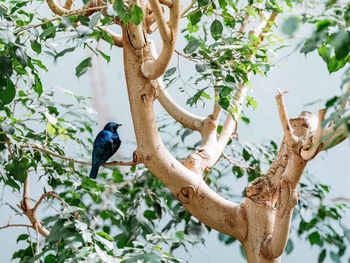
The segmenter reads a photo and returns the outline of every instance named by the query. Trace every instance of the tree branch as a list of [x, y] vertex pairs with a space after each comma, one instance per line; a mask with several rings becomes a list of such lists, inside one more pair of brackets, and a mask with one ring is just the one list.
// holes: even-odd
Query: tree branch
[[277, 258], [283, 254], [285, 247], [287, 243], [290, 229], [293, 211], [298, 199], [298, 195], [296, 191], [292, 189], [287, 180], [282, 180], [280, 184], [279, 191], [279, 197], [275, 219], [273, 231], [271, 235], [265, 238], [261, 246], [261, 253], [268, 258], [273, 259]]
[[50, 192], [45, 193], [41, 195], [41, 196], [34, 206], [32, 210], [33, 210], [33, 213], [35, 213], [37, 209], [45, 198], [48, 197], [52, 197], [58, 199], [64, 206], [68, 207], [69, 205], [59, 196], [54, 191], [50, 191]]
[[31, 223], [32, 227], [33, 228], [39, 233], [43, 236], [45, 237], [49, 235], [49, 232], [36, 217], [36, 213], [35, 209], [32, 209], [30, 204], [29, 189], [29, 176], [27, 176], [24, 182], [23, 191], [23, 198], [19, 205], [18, 204], [19, 207], [27, 217]]
[[[69, 157], [63, 156], [45, 148], [39, 145], [35, 144], [28, 146], [24, 146], [34, 150], [39, 151], [54, 157], [67, 161], [71, 161], [75, 163], [77, 163], [81, 165], [91, 165], [91, 162], [79, 160]], [[105, 162], [102, 166], [106, 167], [121, 166], [133, 166], [141, 163], [137, 160], [135, 159], [131, 161], [125, 161], [127, 162], [121, 161], [113, 161], [106, 163]], [[135, 156], [132, 158], [136, 158]]]
[[279, 115], [287, 145], [291, 148], [297, 143], [297, 137], [294, 135], [292, 126], [291, 126], [287, 112], [284, 102], [282, 91], [281, 93], [279, 90], [278, 95], [275, 96], [277, 104]]
[[[309, 134], [307, 134], [305, 142], [302, 149], [301, 148], [300, 156], [305, 160], [310, 160], [315, 157], [315, 156], [320, 149], [321, 142], [323, 134], [323, 122], [325, 118], [326, 110], [327, 109], [322, 109], [319, 111], [318, 118], [318, 122], [317, 129], [312, 139], [311, 138]], [[310, 133], [310, 130], [308, 130], [308, 133]], [[313, 140], [313, 142], [309, 142], [311, 141], [309, 140]], [[311, 143], [311, 147], [310, 144], [310, 143]]]
[[0, 226], [0, 230], [3, 229], [11, 227], [22, 227], [33, 228], [33, 227], [32, 225], [24, 224], [9, 224], [9, 223], [5, 225], [1, 227]]
[[[180, 17], [180, 0], [173, 0], [173, 4], [170, 8], [170, 19], [168, 25], [164, 18], [162, 10], [160, 6], [159, 0], [149, 0], [150, 4], [159, 29], [163, 44], [159, 57], [154, 56], [154, 57], [143, 62], [141, 66], [141, 73], [145, 78], [154, 80], [158, 78], [163, 75], [170, 61], [175, 49], [175, 45], [177, 37]], [[156, 47], [152, 47], [153, 43], [151, 43], [151, 50]]]
[[123, 47], [123, 41], [122, 36], [117, 34], [109, 28], [106, 26], [103, 26], [99, 27], [99, 28], [111, 36], [115, 45], [119, 47]]
[[185, 127], [195, 131], [201, 131], [203, 126], [203, 123], [205, 119], [204, 117], [198, 116], [188, 111], [183, 108], [174, 100], [171, 97], [165, 89], [164, 86], [163, 81], [159, 78], [158, 77], [157, 82], [158, 100], [163, 107], [176, 121], [180, 123]]
[[52, 12], [58, 16], [71, 15], [79, 13], [83, 15], [84, 16], [89, 16], [94, 13], [101, 10], [105, 9], [107, 6], [102, 4], [104, 3], [100, 0], [91, 0], [85, 5], [80, 9], [76, 10], [70, 10], [72, 3], [73, 5], [73, 0], [67, 0], [66, 4], [63, 7], [58, 4], [56, 0], [46, 0], [47, 3]]

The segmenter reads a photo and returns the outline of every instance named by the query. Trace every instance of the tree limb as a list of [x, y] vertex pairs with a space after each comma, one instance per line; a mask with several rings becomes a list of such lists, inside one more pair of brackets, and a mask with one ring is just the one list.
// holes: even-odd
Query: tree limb
[[111, 36], [115, 45], [119, 47], [123, 47], [123, 40], [121, 35], [119, 35], [106, 26], [103, 26], [99, 27], [99, 28]]
[[23, 191], [23, 198], [19, 205], [18, 204], [19, 207], [27, 217], [31, 223], [32, 227], [33, 228], [39, 233], [43, 236], [45, 237], [49, 235], [49, 232], [36, 217], [36, 210], [31, 208], [29, 193], [29, 176], [27, 176], [24, 182]]
[[279, 91], [275, 98], [276, 98], [277, 105], [280, 119], [282, 126], [284, 134], [286, 140], [286, 144], [291, 148], [293, 147], [293, 145], [297, 143], [297, 137], [294, 135], [292, 126], [291, 126], [286, 109], [284, 102], [283, 96], [282, 92]]
[[261, 253], [265, 255], [268, 258], [272, 259], [277, 258], [283, 254], [285, 247], [287, 243], [290, 229], [293, 211], [298, 199], [298, 195], [296, 191], [292, 189], [287, 180], [282, 180], [280, 184], [279, 191], [279, 200], [277, 206], [273, 231], [271, 235], [265, 238], [262, 244], [261, 249]]
[[165, 89], [164, 86], [163, 82], [160, 77], [159, 79], [158, 77], [157, 82], [158, 100], [163, 107], [176, 121], [180, 123], [185, 127], [195, 131], [201, 131], [203, 126], [203, 123], [205, 119], [204, 117], [198, 116], [188, 111], [183, 108], [174, 100], [171, 97]]
[[173, 0], [173, 4], [170, 8], [170, 19], [167, 25], [164, 18], [162, 10], [160, 6], [159, 0], [149, 0], [150, 4], [159, 29], [163, 44], [159, 57], [155, 57], [146, 60], [142, 63], [141, 68], [141, 73], [145, 78], [154, 80], [158, 78], [163, 75], [171, 59], [175, 49], [175, 45], [177, 37], [180, 17], [180, 0]]

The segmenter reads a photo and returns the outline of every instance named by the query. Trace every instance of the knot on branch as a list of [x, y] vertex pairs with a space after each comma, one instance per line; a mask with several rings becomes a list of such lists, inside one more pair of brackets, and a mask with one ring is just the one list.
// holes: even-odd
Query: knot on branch
[[270, 204], [272, 200], [273, 196], [273, 193], [270, 181], [265, 177], [259, 177], [253, 181], [247, 186], [246, 191], [246, 197], [250, 199], [254, 202], [257, 203], [261, 203]]
[[182, 187], [177, 195], [177, 199], [183, 204], [187, 204], [188, 203], [194, 198], [195, 194], [195, 188], [192, 186], [184, 186], [186, 187]]
[[291, 184], [288, 180], [284, 179], [282, 179], [280, 183], [278, 191], [279, 193], [277, 204], [276, 209], [277, 207], [277, 214], [279, 217], [283, 217], [287, 214], [291, 213], [293, 210], [298, 201], [298, 196], [299, 198], [297, 191], [292, 188]]
[[307, 111], [302, 111], [299, 116], [295, 118], [291, 118], [290, 121], [293, 131], [294, 134], [299, 137], [305, 136], [309, 129], [312, 129], [308, 132], [312, 132], [316, 130], [317, 126], [317, 116], [312, 113]]
[[201, 175], [205, 169], [208, 165], [210, 161], [210, 157], [208, 153], [203, 149], [198, 149], [197, 151], [189, 155], [186, 159], [182, 161], [182, 164], [187, 168], [196, 173]]

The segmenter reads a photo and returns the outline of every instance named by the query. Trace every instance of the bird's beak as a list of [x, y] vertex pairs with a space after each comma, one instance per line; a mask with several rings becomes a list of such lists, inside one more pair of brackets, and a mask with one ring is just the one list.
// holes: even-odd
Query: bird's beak
[[118, 127], [122, 126], [122, 124], [118, 124]]

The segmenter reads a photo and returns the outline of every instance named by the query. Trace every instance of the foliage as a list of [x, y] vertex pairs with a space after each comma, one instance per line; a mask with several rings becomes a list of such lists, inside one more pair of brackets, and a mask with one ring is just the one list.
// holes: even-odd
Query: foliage
[[[126, 23], [140, 24], [144, 15], [142, 9], [136, 5], [129, 6], [118, 0], [107, 11], [108, 17], [99, 12], [87, 17], [77, 14], [51, 19], [44, 18], [29, 6], [34, 3], [29, 1], [2, 1], [0, 7], [0, 183], [13, 191], [20, 192], [27, 176], [39, 178], [45, 182], [48, 188], [55, 190], [66, 204], [62, 204], [54, 199], [48, 201], [58, 208], [43, 219], [43, 225], [51, 231], [48, 237], [38, 241], [34, 234], [20, 234], [17, 239], [24, 248], [13, 253], [13, 258], [25, 262], [33, 262], [39, 258], [41, 262], [112, 261], [117, 259], [123, 262], [180, 262], [171, 253], [176, 249], [204, 242], [201, 235], [210, 230], [187, 213], [162, 183], [143, 167], [133, 167], [121, 170], [113, 168], [99, 175], [100, 182], [87, 178], [88, 167], [82, 166], [72, 160], [56, 157], [69, 155], [70, 150], [63, 145], [70, 145], [86, 156], [91, 148], [92, 128], [94, 124], [87, 107], [87, 98], [75, 95], [71, 92], [51, 89], [42, 85], [41, 77], [48, 69], [42, 60], [44, 54], [56, 61], [80, 48], [87, 48], [109, 62], [111, 57], [99, 49], [97, 43], [103, 40], [113, 45], [113, 40], [100, 26], [112, 24], [115, 17]], [[198, 0], [187, 16], [188, 23], [183, 32], [186, 42], [183, 55], [193, 61], [197, 74], [187, 82], [183, 80], [178, 67], [170, 68], [163, 77], [169, 88], [177, 82], [194, 89], [186, 102], [191, 106], [214, 99], [228, 112], [248, 123], [248, 118], [242, 115], [233, 99], [240, 83], [249, 84], [249, 73], [266, 75], [271, 67], [270, 57], [283, 45], [280, 38], [271, 32], [265, 37], [266, 45], [259, 45], [261, 39], [248, 31], [240, 32], [247, 16], [257, 20], [262, 11], [289, 14], [296, 1], [249, 1], [248, 5], [241, 5], [244, 1], [222, 0], [214, 1]], [[320, 263], [328, 256], [335, 262], [339, 262], [344, 255], [350, 232], [340, 221], [347, 206], [325, 202], [328, 186], [307, 180], [301, 186], [301, 199], [298, 215], [293, 219], [300, 224], [294, 231], [320, 248]], [[315, 50], [326, 63], [330, 73], [348, 67], [350, 40], [349, 26], [350, 20], [350, 5], [328, 0], [325, 4], [327, 11], [321, 16], [309, 13], [287, 15], [282, 30], [289, 36], [293, 36], [302, 23], [308, 23], [315, 27], [315, 31], [303, 44], [301, 51], [306, 54]], [[245, 194], [233, 195], [229, 188], [220, 182], [223, 177], [234, 175], [237, 179], [244, 178], [249, 182], [264, 174], [276, 155], [277, 145], [272, 141], [261, 145], [249, 144], [241, 145], [236, 141], [232, 140], [227, 151], [228, 158], [204, 177], [206, 182], [219, 193], [231, 199], [240, 199]], [[177, 134], [178, 141], [173, 140], [169, 143], [182, 155], [196, 146], [184, 141], [192, 133], [180, 127]], [[87, 57], [76, 65], [76, 77], [82, 76], [92, 66], [92, 57]], [[325, 106], [336, 109], [350, 94], [329, 99]], [[349, 120], [341, 116], [345, 113], [336, 111], [328, 121], [335, 121], [339, 123]], [[236, 241], [220, 233], [219, 239], [228, 245]], [[247, 107], [256, 107], [257, 103], [252, 97], [248, 97]], [[57, 39], [64, 35], [65, 44], [57, 48]], [[312, 218], [305, 218], [302, 212], [306, 209], [312, 211]], [[344, 76], [344, 83], [350, 79], [350, 70], [346, 69]], [[305, 201], [310, 197], [317, 203], [312, 207]], [[288, 254], [294, 249], [291, 239], [287, 247]], [[62, 92], [65, 98], [60, 101], [55, 97]], [[39, 151], [35, 145], [42, 145], [47, 151]], [[20, 213], [12, 203], [11, 208]]]

